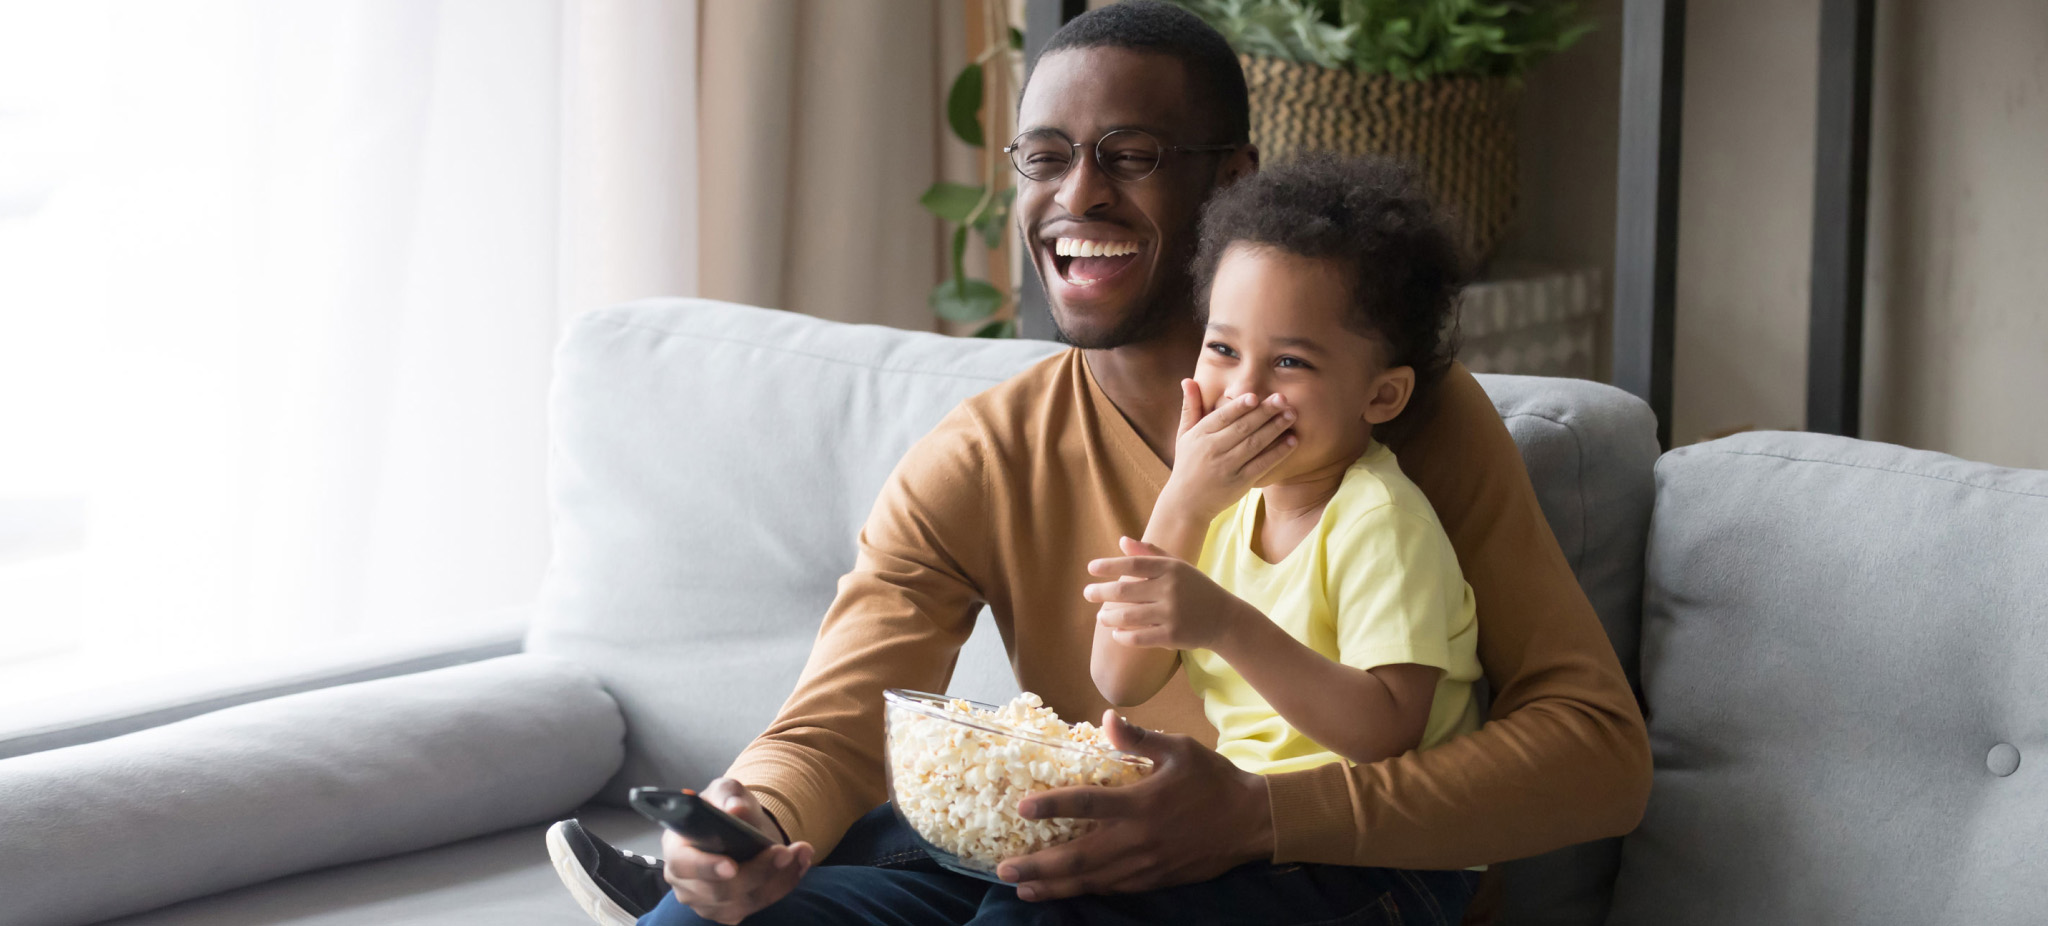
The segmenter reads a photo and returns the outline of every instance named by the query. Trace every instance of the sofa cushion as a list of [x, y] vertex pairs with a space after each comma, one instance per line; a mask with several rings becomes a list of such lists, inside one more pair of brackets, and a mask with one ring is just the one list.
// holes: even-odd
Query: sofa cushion
[[376, 858], [556, 818], [589, 798], [618, 767], [624, 728], [615, 706], [587, 670], [546, 656], [517, 656], [297, 694], [239, 706], [114, 738], [0, 761], [0, 900], [8, 926], [64, 926], [147, 909], [318, 867]]
[[1481, 374], [1476, 377], [1491, 397], [1519, 448], [1541, 506], [1565, 556], [1603, 624], [1632, 685], [1638, 685], [1638, 638], [1642, 599], [1643, 554], [1654, 494], [1653, 469], [1661, 450], [1657, 442], [1654, 415], [1643, 401], [1618, 388], [1585, 380]]
[[1612, 924], [1779, 923], [1831, 924], [2016, 923], [2038, 921], [2048, 904], [2040, 834], [2048, 831], [2048, 569], [2048, 472], [2011, 470], [1883, 444], [1810, 434], [1752, 433], [1673, 451], [1656, 466], [1657, 495], [1648, 552], [1642, 669], [1657, 771], [1646, 819], [1626, 840]]
[[[904, 452], [960, 400], [988, 388], [1061, 348], [1050, 342], [966, 339], [823, 321], [791, 313], [692, 299], [642, 301], [581, 316], [557, 352], [551, 411], [550, 487], [554, 550], [527, 649], [573, 659], [596, 670], [628, 719], [627, 755], [610, 798], [635, 785], [697, 786], [717, 775], [770, 720], [794, 686], [840, 576], [854, 563], [855, 538], [884, 480]], [[975, 635], [972, 687], [978, 694], [1015, 685], [987, 621]]]
[[[1547, 521], [1600, 619], [1632, 685], [1637, 683], [1637, 641], [1642, 595], [1643, 546], [1649, 526], [1654, 491], [1652, 473], [1659, 452], [1653, 415], [1643, 401], [1614, 387], [1580, 380], [1483, 374], [1477, 378], [1493, 400], [1522, 455]], [[1502, 893], [1498, 922], [1503, 926], [1596, 926], [1604, 920], [1621, 850], [1620, 840], [1609, 838], [1502, 865]]]

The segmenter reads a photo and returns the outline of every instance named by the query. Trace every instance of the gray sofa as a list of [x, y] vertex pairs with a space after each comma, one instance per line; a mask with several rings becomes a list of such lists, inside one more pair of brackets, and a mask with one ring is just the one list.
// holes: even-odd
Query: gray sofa
[[[617, 805], [626, 785], [703, 782], [768, 721], [795, 679], [873, 495], [899, 454], [952, 405], [1056, 349], [1050, 344], [949, 339], [694, 300], [656, 300], [597, 312], [578, 321], [558, 354], [550, 485], [556, 552], [524, 647], [476, 648], [461, 665], [355, 673], [182, 719], [162, 710], [0, 739], [0, 924], [574, 924], [584, 921], [550, 870], [540, 834], [547, 822], [573, 812], [621, 844], [652, 851], [657, 833]], [[1481, 377], [1522, 449], [1544, 510], [1648, 707], [1658, 769], [1648, 815], [1631, 836], [1507, 864], [1507, 922], [1575, 924], [1756, 923], [1990, 924], [2048, 922], [2048, 472], [2006, 470], [1892, 446], [1799, 434], [1750, 434], [1657, 455], [1647, 409], [1616, 389], [1575, 380]], [[954, 670], [954, 692], [999, 700], [1015, 688], [999, 643], [978, 632]]]

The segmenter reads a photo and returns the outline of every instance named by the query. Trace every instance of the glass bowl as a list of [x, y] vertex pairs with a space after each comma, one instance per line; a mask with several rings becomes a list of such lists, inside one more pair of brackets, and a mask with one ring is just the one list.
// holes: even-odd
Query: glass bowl
[[1025, 820], [1017, 812], [1018, 801], [1027, 794], [1057, 788], [1089, 785], [1114, 786], [1132, 783], [1152, 771], [1152, 761], [1090, 743], [1009, 726], [989, 715], [1001, 710], [995, 706], [922, 692], [890, 688], [885, 693], [885, 757], [889, 798], [897, 816], [915, 835], [919, 843], [940, 865], [955, 872], [1000, 883], [994, 872], [998, 862], [1070, 841], [1093, 828], [1095, 821], [1080, 819]]

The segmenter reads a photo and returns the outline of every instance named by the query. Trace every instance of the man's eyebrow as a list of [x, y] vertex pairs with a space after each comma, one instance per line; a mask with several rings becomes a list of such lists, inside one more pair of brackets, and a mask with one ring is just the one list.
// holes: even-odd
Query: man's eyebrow
[[[1124, 130], [1137, 130], [1146, 132], [1162, 138], [1167, 137], [1170, 133], [1162, 127], [1145, 124], [1119, 124], [1104, 127], [1101, 133], [1106, 135], [1112, 132]], [[1061, 128], [1054, 126], [1039, 124], [1019, 129], [1019, 135], [1048, 131], [1071, 135]]]

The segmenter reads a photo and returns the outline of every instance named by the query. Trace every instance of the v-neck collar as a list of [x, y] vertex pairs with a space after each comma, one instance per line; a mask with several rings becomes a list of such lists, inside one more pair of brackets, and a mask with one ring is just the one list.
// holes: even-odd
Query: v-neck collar
[[1086, 390], [1106, 442], [1129, 461], [1152, 485], [1155, 492], [1163, 489], [1171, 474], [1169, 465], [1153, 451], [1124, 414], [1107, 395], [1095, 377], [1084, 350], [1073, 348]]

